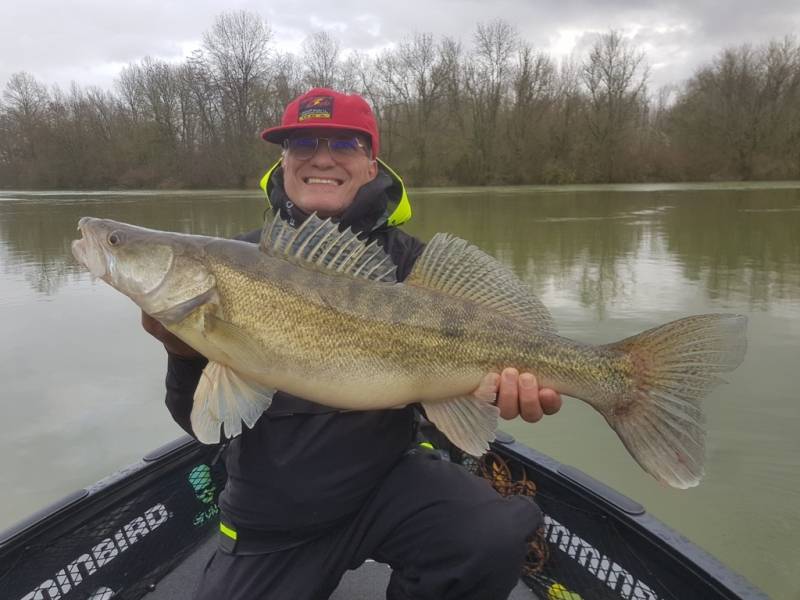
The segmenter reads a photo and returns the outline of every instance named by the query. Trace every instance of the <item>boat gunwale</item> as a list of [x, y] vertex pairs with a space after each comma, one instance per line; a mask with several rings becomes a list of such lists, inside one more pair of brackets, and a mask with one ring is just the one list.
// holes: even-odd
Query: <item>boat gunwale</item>
[[[545, 480], [551, 485], [564, 487], [595, 507], [607, 517], [614, 519], [616, 525], [641, 538], [664, 556], [669, 558], [679, 568], [691, 573], [696, 580], [704, 582], [716, 592], [720, 598], [758, 600], [770, 600], [767, 595], [743, 576], [724, 564], [718, 559], [648, 512], [638, 503], [603, 483], [596, 480], [579, 469], [564, 464], [507, 436], [505, 441], [493, 443], [493, 448], [500, 456], [518, 462], [535, 473], [537, 487]], [[642, 508], [632, 512], [625, 507], [634, 505]]]
[[[606, 518], [613, 519], [617, 527], [642, 540], [653, 550], [673, 563], [673, 567], [689, 574], [696, 580], [714, 590], [719, 598], [763, 600], [769, 598], [744, 577], [726, 566], [710, 554], [646, 511], [639, 504], [575, 468], [565, 465], [546, 455], [514, 440], [511, 436], [504, 434], [492, 446], [492, 450], [504, 459], [510, 459], [532, 474], [538, 488], [559, 490], [576, 496], [590, 505]], [[185, 435], [152, 451], [136, 462], [87, 487], [83, 488], [40, 510], [0, 533], [0, 561], [6, 561], [16, 550], [28, 547], [35, 538], [52, 539], [88, 521], [108, 507], [141, 490], [167, 474], [201, 460], [213, 462], [220, 454], [221, 447], [202, 445], [190, 436]], [[189, 547], [187, 554], [197, 549]]]

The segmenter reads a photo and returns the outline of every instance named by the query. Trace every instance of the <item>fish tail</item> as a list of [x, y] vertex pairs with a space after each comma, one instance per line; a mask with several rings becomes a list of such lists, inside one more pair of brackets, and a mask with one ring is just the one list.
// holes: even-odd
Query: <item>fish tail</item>
[[746, 347], [746, 317], [740, 315], [708, 314], [679, 319], [605, 347], [626, 353], [629, 380], [633, 382], [627, 392], [602, 408], [601, 412], [637, 462], [655, 478], [674, 487], [686, 489], [698, 484], [704, 472], [705, 440], [704, 414], [700, 403], [716, 385], [725, 382], [716, 374], [733, 370], [742, 363]]

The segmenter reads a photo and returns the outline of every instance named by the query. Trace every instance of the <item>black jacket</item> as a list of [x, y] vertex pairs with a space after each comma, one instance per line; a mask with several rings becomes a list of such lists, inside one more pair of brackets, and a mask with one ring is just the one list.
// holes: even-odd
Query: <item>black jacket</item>
[[[242, 435], [230, 441], [225, 454], [228, 482], [220, 497], [220, 504], [226, 519], [240, 528], [270, 532], [271, 550], [290, 547], [314, 537], [356, 512], [374, 487], [412, 444], [415, 426], [414, 408], [392, 410], [342, 412], [278, 391], [271, 406], [251, 430], [245, 428]], [[396, 228], [385, 225], [387, 208], [397, 187], [397, 180], [382, 169], [375, 180], [363, 186], [341, 221], [380, 243], [397, 266], [398, 280], [404, 280], [423, 248], [423, 243]], [[189, 417], [194, 391], [205, 363], [203, 359], [189, 360], [170, 355], [168, 362], [166, 404], [176, 422], [192, 435]], [[306, 215], [287, 201], [278, 170], [276, 176], [269, 195], [272, 208], [284, 218], [302, 221]], [[257, 243], [259, 231], [239, 238]]]

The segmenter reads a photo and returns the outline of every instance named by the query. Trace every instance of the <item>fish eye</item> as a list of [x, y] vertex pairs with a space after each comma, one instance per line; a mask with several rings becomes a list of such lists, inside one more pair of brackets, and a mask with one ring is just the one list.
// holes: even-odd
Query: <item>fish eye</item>
[[109, 234], [107, 240], [110, 246], [116, 246], [122, 243], [123, 239], [122, 233], [118, 231], [114, 231]]

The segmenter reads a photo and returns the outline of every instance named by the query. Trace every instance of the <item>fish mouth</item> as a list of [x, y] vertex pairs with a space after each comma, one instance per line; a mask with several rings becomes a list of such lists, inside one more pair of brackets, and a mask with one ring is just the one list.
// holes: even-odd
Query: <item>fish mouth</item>
[[97, 236], [93, 231], [91, 226], [93, 219], [89, 217], [82, 217], [78, 223], [78, 230], [81, 234], [81, 239], [73, 240], [71, 246], [71, 250], [73, 255], [78, 262], [89, 270], [93, 278], [103, 278], [107, 273], [107, 260], [102, 246], [98, 241]]

